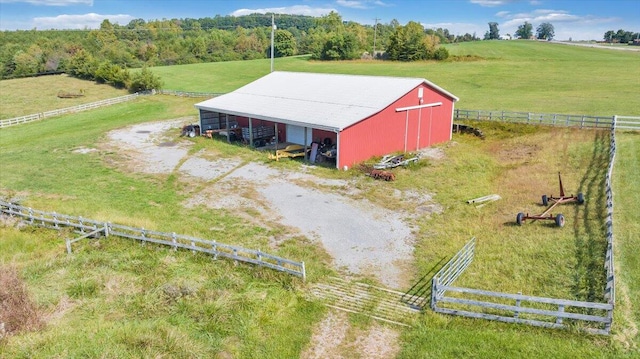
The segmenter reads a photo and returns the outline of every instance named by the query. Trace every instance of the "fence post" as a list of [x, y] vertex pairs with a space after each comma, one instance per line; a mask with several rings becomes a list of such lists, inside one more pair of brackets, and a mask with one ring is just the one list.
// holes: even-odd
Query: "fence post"
[[[565, 309], [565, 306], [563, 305], [559, 305], [558, 310], [559, 313], [564, 313]], [[559, 316], [557, 317], [556, 318], [556, 323], [558, 324], [562, 324], [563, 320], [563, 318]]]
[[71, 244], [69, 238], [65, 238], [67, 253], [69, 254], [73, 253], [72, 252]]
[[438, 281], [437, 277], [434, 276], [432, 279], [431, 301], [431, 306], [432, 310], [435, 310], [437, 307], [437, 293]]
[[105, 222], [104, 225], [104, 232], [105, 238], [108, 237], [109, 237], [109, 226], [108, 222]]
[[302, 279], [304, 283], [306, 280], [306, 272], [304, 260], [302, 263], [301, 261], [301, 265]]
[[176, 251], [177, 251], [177, 244], [176, 246], [177, 240], [177, 236], [175, 232], [173, 232], [172, 235], [172, 241], [174, 244], [173, 250]]
[[[516, 307], [520, 307], [521, 305], [521, 300], [519, 297], [516, 301]], [[519, 316], [519, 311], [517, 310], [515, 311], [514, 312], [514, 318], [518, 318]], [[521, 292], [516, 293], [519, 295], [520, 295], [523, 293]]]

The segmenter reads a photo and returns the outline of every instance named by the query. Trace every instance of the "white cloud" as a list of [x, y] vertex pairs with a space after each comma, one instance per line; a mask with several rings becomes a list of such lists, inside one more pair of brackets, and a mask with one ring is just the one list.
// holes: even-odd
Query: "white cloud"
[[77, 15], [60, 15], [53, 17], [37, 17], [33, 19], [33, 27], [43, 30], [50, 29], [82, 29], [86, 28], [93, 29], [98, 29], [103, 21], [107, 19], [112, 23], [116, 23], [121, 25], [125, 25], [135, 18], [130, 15], [119, 14], [115, 15], [104, 15], [93, 13], [87, 13], [89, 14]]
[[93, 6], [93, 0], [0, 0], [0, 3], [26, 3], [34, 5], [45, 6], [65, 6], [80, 5], [84, 5]]
[[367, 3], [362, 1], [344, 0], [337, 0], [336, 3], [338, 5], [344, 7], [358, 9], [366, 9], [368, 8]]
[[235, 16], [240, 16], [253, 14], [258, 13], [262, 14], [269, 13], [283, 14], [294, 15], [301, 15], [318, 17], [323, 16], [328, 14], [332, 11], [337, 12], [337, 10], [332, 8], [314, 8], [304, 5], [295, 5], [297, 6], [283, 7], [264, 8], [252, 9], [239, 9], [231, 13], [230, 15]]
[[485, 7], [494, 7], [504, 5], [509, 3], [513, 1], [507, 0], [470, 0], [470, 3], [479, 5]]

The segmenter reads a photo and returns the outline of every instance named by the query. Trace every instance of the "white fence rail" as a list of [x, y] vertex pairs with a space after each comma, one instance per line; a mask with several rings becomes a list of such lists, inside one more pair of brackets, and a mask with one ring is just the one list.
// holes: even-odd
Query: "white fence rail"
[[[431, 309], [439, 313], [506, 322], [553, 328], [565, 328], [571, 326], [575, 326], [590, 333], [606, 335], [610, 334], [613, 315], [614, 303], [611, 296], [605, 296], [608, 303], [601, 303], [580, 301], [513, 294], [459, 287], [455, 287], [451, 285], [464, 271], [469, 266], [474, 256], [476, 238], [472, 238], [456, 255], [435, 274], [432, 280], [431, 299]], [[615, 278], [611, 272], [611, 282]], [[607, 283], [607, 288], [613, 284]]]
[[276, 256], [260, 251], [179, 234], [153, 231], [142, 228], [137, 228], [106, 222], [102, 222], [86, 218], [36, 210], [0, 200], [0, 213], [19, 218], [24, 222], [34, 226], [38, 226], [55, 229], [71, 228], [81, 236], [74, 239], [66, 239], [67, 252], [71, 253], [71, 244], [86, 238], [102, 236], [115, 236], [137, 240], [146, 243], [154, 243], [169, 246], [175, 250], [179, 248], [197, 252], [202, 252], [212, 255], [215, 260], [219, 257], [252, 264], [286, 273], [306, 279], [306, 272], [304, 262], [299, 262]]
[[634, 130], [639, 130], [640, 132], [640, 117], [630, 116], [614, 116], [615, 118], [615, 129]]
[[154, 93], [159, 94], [166, 95], [170, 95], [182, 97], [201, 97], [210, 98], [219, 96], [225, 94], [223, 93], [198, 92], [181, 91], [173, 90], [158, 90]]
[[588, 128], [598, 128], [609, 129], [615, 124], [615, 129], [636, 130], [640, 130], [640, 117], [628, 116], [597, 116], [562, 114], [554, 114], [523, 112], [492, 111], [455, 109], [454, 114], [454, 120], [460, 120], [493, 121], [513, 123], [520, 123], [538, 125], [543, 125]]
[[111, 105], [133, 100], [140, 95], [136, 92], [135, 94], [127, 95], [95, 102], [54, 110], [8, 119], [0, 120], [0, 128], [2, 128], [25, 123], [69, 113], [74, 113]]

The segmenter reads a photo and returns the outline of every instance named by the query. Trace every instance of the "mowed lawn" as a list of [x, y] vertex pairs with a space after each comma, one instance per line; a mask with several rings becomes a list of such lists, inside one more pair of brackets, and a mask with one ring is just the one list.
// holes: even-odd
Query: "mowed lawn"
[[[46, 329], [9, 338], [8, 346], [0, 346], [0, 356], [17, 357], [117, 357], [237, 357], [280, 358], [299, 357], [327, 308], [304, 299], [305, 284], [281, 274], [223, 261], [212, 262], [208, 258], [115, 240], [80, 246], [71, 258], [65, 255], [62, 237], [47, 230], [0, 228], [0, 264], [17, 266], [37, 304], [50, 315]], [[452, 143], [441, 146], [445, 161], [425, 160], [417, 167], [397, 170], [397, 182], [379, 183], [355, 171], [341, 172], [317, 168], [315, 175], [353, 179], [369, 201], [391, 208], [404, 206], [392, 196], [394, 190], [428, 189], [445, 211], [430, 218], [417, 217], [416, 264], [410, 271], [417, 279], [443, 257], [451, 256], [472, 236], [478, 237], [477, 258], [458, 283], [469, 287], [596, 301], [603, 287], [604, 214], [602, 181], [608, 157], [608, 132], [472, 122], [487, 134], [485, 141], [469, 135], [455, 135]], [[231, 212], [215, 212], [184, 208], [181, 203], [191, 189], [171, 176], [158, 177], [128, 173], [113, 166], [118, 154], [100, 151], [82, 155], [72, 152], [79, 147], [94, 148], [109, 130], [135, 123], [195, 115], [193, 105], [198, 99], [156, 96], [102, 109], [0, 130], [0, 194], [25, 199], [27, 204], [37, 208], [195, 235], [211, 232], [211, 220], [215, 219], [221, 241], [265, 248], [265, 238], [279, 232], [249, 224]], [[548, 330], [437, 315], [427, 311], [411, 329], [400, 329], [401, 358], [519, 357], [544, 358], [632, 358], [638, 355], [640, 268], [638, 261], [638, 175], [640, 152], [638, 135], [631, 132], [618, 134], [619, 152], [615, 174], [618, 288], [614, 335], [608, 337], [589, 336], [579, 332]], [[528, 92], [512, 83], [511, 70], [530, 56], [547, 57], [546, 66], [570, 69], [584, 62], [602, 67], [620, 52], [570, 52], [575, 47], [559, 47], [556, 55], [551, 44], [532, 42], [488, 42], [450, 46], [450, 50], [482, 56], [481, 60], [435, 64], [376, 63], [361, 61], [328, 63], [310, 62], [303, 58], [276, 59], [276, 69], [287, 70], [425, 77], [461, 97], [459, 108], [552, 112], [532, 109]], [[270, 71], [268, 60], [155, 68], [168, 71], [165, 88], [189, 91], [227, 92]], [[514, 225], [516, 212], [539, 210], [540, 194], [557, 193], [557, 171], [562, 171], [566, 191], [586, 193], [587, 206], [566, 205], [567, 226], [561, 230], [549, 223], [526, 223], [522, 228]], [[275, 253], [304, 261], [314, 281], [333, 274], [323, 249], [301, 238], [284, 242]], [[198, 137], [193, 149], [225, 158], [237, 155], [264, 162], [259, 153]], [[634, 114], [625, 107], [587, 113], [592, 98], [578, 96], [579, 106], [569, 104], [555, 113]], [[491, 193], [499, 193], [503, 199], [481, 208], [470, 207], [465, 200]], [[590, 89], [573, 87], [572, 78], [558, 77], [558, 87], [581, 93]], [[624, 84], [600, 83], [611, 89], [633, 87], [633, 79], [615, 77]], [[483, 96], [487, 92], [502, 95], [505, 108], [497, 107]], [[543, 81], [521, 70], [517, 77], [531, 84]], [[635, 103], [634, 92], [620, 92], [621, 103]], [[353, 326], [367, 328], [373, 323], [352, 315]], [[464, 72], [472, 81], [445, 82]], [[633, 68], [633, 55], [617, 60]], [[296, 162], [284, 162], [275, 166], [297, 168]], [[540, 97], [549, 92], [533, 91], [531, 97]], [[463, 101], [479, 105], [467, 108]], [[511, 85], [516, 91], [500, 90]]]

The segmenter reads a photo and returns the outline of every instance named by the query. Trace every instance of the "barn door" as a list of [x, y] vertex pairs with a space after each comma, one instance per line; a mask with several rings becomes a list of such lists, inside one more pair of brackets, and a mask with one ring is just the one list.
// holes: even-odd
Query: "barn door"
[[[305, 144], [305, 127], [292, 125], [287, 124], [286, 129], [286, 137], [287, 137], [286, 141], [292, 143], [303, 145]], [[312, 138], [312, 129], [308, 127], [307, 131], [307, 137], [306, 144], [311, 146]]]

